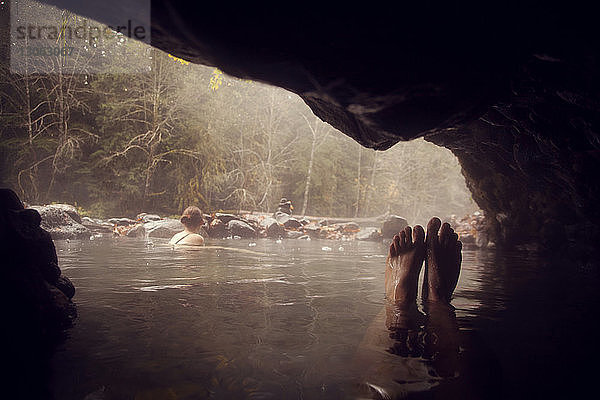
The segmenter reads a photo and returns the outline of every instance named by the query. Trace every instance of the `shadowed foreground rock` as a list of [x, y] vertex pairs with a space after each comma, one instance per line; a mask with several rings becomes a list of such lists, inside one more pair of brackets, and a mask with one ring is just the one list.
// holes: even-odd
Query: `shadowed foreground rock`
[[76, 315], [75, 307], [71, 300], [75, 293], [75, 288], [68, 278], [62, 275], [53, 241], [49, 233], [40, 226], [42, 218], [36, 209], [25, 209], [15, 193], [8, 189], [0, 189], [1, 219], [1, 240], [12, 251], [8, 254], [7, 267], [4, 272], [4, 281], [11, 294], [13, 301], [28, 310], [29, 315], [36, 317], [28, 319], [27, 324], [33, 333], [37, 332], [42, 337], [50, 337], [61, 329], [70, 325]]
[[68, 278], [62, 275], [58, 263], [56, 251], [50, 234], [40, 227], [41, 219], [40, 214], [35, 209], [25, 209], [16, 194], [8, 189], [0, 189], [0, 242], [4, 250], [1, 255], [2, 259], [3, 289], [3, 333], [7, 339], [3, 358], [9, 373], [10, 387], [5, 387], [3, 391], [17, 391], [16, 396], [6, 398], [48, 398], [43, 383], [39, 377], [47, 374], [44, 370], [48, 367], [46, 363], [54, 345], [63, 336], [64, 330], [71, 325], [76, 316], [76, 308], [71, 299], [75, 293], [75, 288]]

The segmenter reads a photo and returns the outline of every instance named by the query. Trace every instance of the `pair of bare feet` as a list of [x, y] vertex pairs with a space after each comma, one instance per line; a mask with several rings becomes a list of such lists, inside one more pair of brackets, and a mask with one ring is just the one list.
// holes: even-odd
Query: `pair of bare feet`
[[447, 222], [442, 224], [439, 218], [434, 217], [428, 222], [426, 235], [421, 225], [416, 225], [413, 230], [409, 225], [402, 231], [395, 235], [390, 246], [389, 253], [386, 263], [385, 286], [387, 300], [398, 303], [411, 304], [416, 302], [419, 275], [424, 261], [425, 267], [422, 291], [422, 300], [427, 301], [449, 303], [458, 280], [462, 258], [461, 252], [462, 243], [458, 240], [458, 236]]

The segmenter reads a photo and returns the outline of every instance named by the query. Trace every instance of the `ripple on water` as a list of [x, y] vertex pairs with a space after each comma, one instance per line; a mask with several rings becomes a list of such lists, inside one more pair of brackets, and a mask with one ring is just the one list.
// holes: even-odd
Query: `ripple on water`
[[[79, 316], [66, 341], [53, 360], [52, 391], [57, 399], [79, 400], [103, 385], [113, 398], [133, 398], [167, 393], [164, 388], [172, 388], [176, 396], [185, 397], [183, 388], [194, 384], [200, 399], [209, 396], [227, 398], [250, 397], [297, 398], [300, 393], [307, 398], [345, 398], [362, 373], [379, 366], [390, 366], [385, 357], [392, 357], [385, 347], [367, 347], [372, 358], [369, 363], [354, 365], [357, 350], [365, 348], [369, 332], [377, 333], [382, 344], [389, 335], [382, 324], [372, 325], [383, 304], [384, 261], [387, 249], [384, 243], [344, 243], [344, 251], [322, 251], [323, 246], [338, 250], [340, 243], [332, 241], [283, 241], [279, 244], [266, 240], [211, 241], [211, 245], [249, 250], [249, 245], [270, 256], [208, 248], [200, 252], [174, 250], [159, 239], [149, 249], [143, 240], [119, 240], [111, 238], [98, 238], [81, 244], [57, 241], [61, 268], [76, 285]], [[463, 334], [476, 337], [482, 327], [488, 327], [496, 336], [509, 339], [513, 337], [498, 318], [521, 307], [534, 310], [535, 301], [518, 305], [507, 293], [507, 280], [529, 280], [538, 277], [520, 257], [499, 258], [490, 253], [466, 248], [463, 252], [463, 267], [453, 302]], [[416, 378], [407, 375], [394, 378], [404, 383], [404, 390], [437, 386], [442, 379]], [[424, 360], [396, 358], [398, 371], [422, 367]], [[494, 345], [510, 354], [510, 346], [528, 347], [516, 342], [520, 335], [514, 335], [514, 339], [505, 345]], [[530, 319], [519, 320], [519, 329], [526, 327]], [[529, 358], [519, 357], [518, 361], [527, 365]], [[532, 319], [543, 327], [544, 318]], [[506, 354], [493, 348], [489, 353]]]

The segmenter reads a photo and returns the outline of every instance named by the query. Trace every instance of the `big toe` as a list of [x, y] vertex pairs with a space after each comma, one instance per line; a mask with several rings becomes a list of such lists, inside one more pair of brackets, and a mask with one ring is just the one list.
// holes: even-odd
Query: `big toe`
[[441, 224], [441, 220], [436, 217], [434, 217], [428, 222], [427, 227], [427, 240], [428, 242], [433, 239], [438, 237], [438, 232], [440, 228]]

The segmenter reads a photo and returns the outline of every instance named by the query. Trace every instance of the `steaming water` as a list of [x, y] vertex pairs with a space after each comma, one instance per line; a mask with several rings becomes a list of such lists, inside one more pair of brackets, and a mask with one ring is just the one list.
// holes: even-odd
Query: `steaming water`
[[[91, 241], [56, 241], [62, 271], [75, 283], [79, 318], [52, 359], [51, 391], [56, 399], [165, 399], [232, 398], [319, 399], [377, 396], [376, 390], [367, 391], [362, 383], [372, 378], [381, 382], [393, 371], [390, 382], [399, 396], [422, 393], [440, 398], [513, 398], [542, 393], [574, 393], [573, 378], [591, 375], [585, 366], [587, 354], [577, 340], [588, 338], [589, 321], [595, 318], [597, 276], [581, 267], [575, 274], [562, 274], [525, 252], [499, 255], [488, 251], [463, 249], [463, 268], [454, 300], [461, 348], [460, 372], [454, 377], [439, 379], [424, 358], [392, 356], [382, 348], [364, 346], [372, 335], [384, 337], [388, 334], [379, 316], [383, 308], [384, 264], [387, 247], [384, 243], [285, 240], [280, 243], [268, 240], [211, 241], [208, 245], [229, 247], [233, 249], [173, 250], [161, 239], [152, 239], [152, 245], [143, 239], [99, 238]], [[356, 355], [367, 354], [366, 362]], [[397, 376], [405, 371], [412, 376]], [[386, 364], [390, 369], [376, 370]]]

